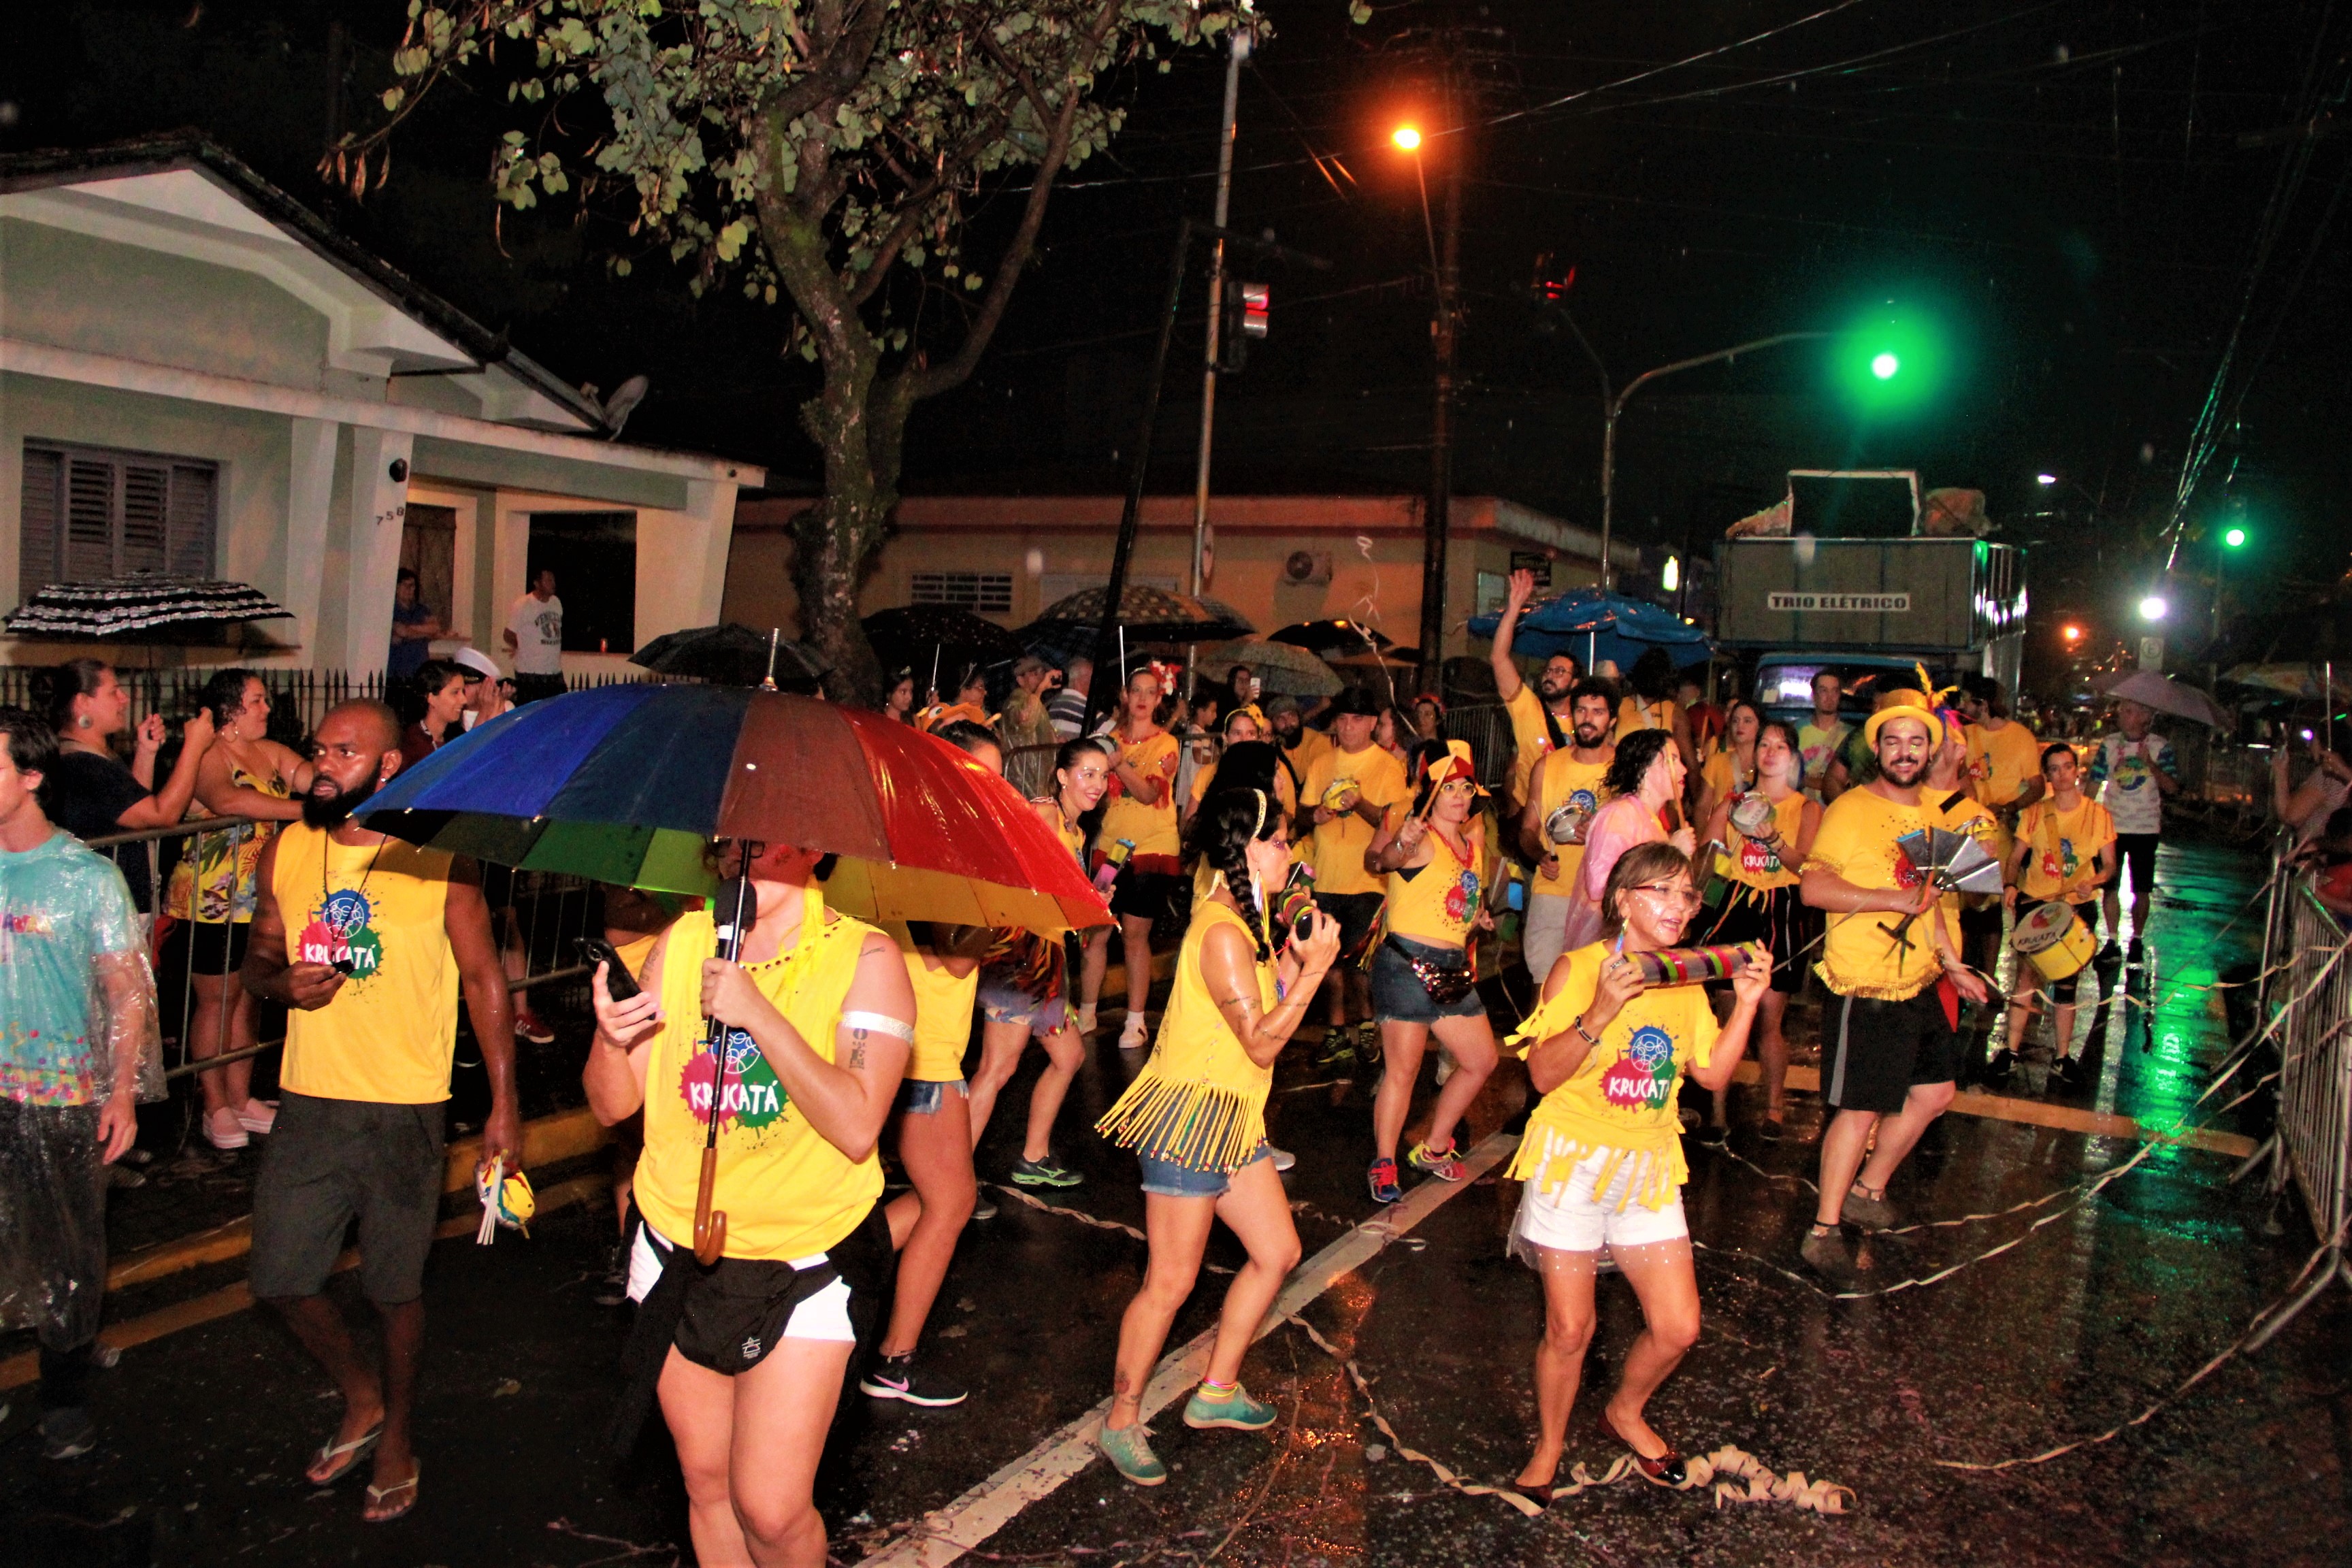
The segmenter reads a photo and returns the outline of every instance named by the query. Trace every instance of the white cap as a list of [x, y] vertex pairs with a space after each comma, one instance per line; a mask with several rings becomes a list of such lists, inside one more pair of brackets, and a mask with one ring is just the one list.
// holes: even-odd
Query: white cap
[[503, 679], [503, 673], [494, 660], [477, 648], [467, 647], [457, 650], [449, 657], [450, 662], [472, 670], [492, 680]]

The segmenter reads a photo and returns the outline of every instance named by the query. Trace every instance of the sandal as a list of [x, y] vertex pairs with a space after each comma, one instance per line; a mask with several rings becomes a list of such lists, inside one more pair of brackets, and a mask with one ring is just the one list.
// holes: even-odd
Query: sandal
[[[363, 1514], [364, 1521], [373, 1523], [390, 1522], [404, 1516], [413, 1510], [418, 1499], [421, 1476], [421, 1460], [413, 1460], [413, 1473], [408, 1479], [387, 1487], [380, 1487], [371, 1484], [365, 1489], [369, 1505]], [[404, 1491], [409, 1494], [406, 1502], [392, 1511], [380, 1513], [375, 1510], [384, 1500]]]
[[[377, 1425], [359, 1437], [340, 1445], [325, 1444], [312, 1458], [305, 1470], [304, 1479], [311, 1486], [320, 1488], [331, 1487], [348, 1476], [381, 1439], [384, 1426], [380, 1420]], [[330, 1463], [347, 1455], [351, 1457], [322, 1479], [313, 1477], [309, 1472], [322, 1463]]]

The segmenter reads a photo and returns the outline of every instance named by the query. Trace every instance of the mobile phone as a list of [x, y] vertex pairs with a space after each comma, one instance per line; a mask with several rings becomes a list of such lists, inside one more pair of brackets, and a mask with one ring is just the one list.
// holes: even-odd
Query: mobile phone
[[642, 988], [611, 943], [600, 937], [583, 937], [577, 940], [583, 962], [592, 967], [600, 963], [606, 965], [606, 984], [609, 994], [614, 1002], [625, 1001], [641, 994]]

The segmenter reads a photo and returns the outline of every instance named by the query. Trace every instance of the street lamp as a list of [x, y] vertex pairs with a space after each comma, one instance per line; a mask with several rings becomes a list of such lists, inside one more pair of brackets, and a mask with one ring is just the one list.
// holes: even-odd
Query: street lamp
[[2052, 473], [2042, 472], [2036, 475], [2036, 483], [2043, 488], [2053, 487], [2059, 483], [2059, 477]]
[[1416, 127], [1409, 125], [1399, 125], [1392, 132], [1391, 140], [1397, 148], [1409, 153], [1417, 151], [1421, 145], [1422, 134]]
[[2150, 623], [2162, 621], [2168, 612], [2168, 604], [2161, 595], [2150, 594], [2141, 599], [2137, 606], [2140, 616]]
[[2224, 545], [2233, 549], [2243, 547], [2249, 539], [2245, 528], [2233, 526], [2227, 531], [2223, 537]]

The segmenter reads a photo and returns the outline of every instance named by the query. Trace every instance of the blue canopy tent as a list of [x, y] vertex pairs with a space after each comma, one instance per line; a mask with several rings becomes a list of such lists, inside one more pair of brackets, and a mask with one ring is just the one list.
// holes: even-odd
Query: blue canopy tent
[[[1601, 660], [1613, 660], [1622, 670], [1628, 670], [1643, 653], [1663, 647], [1680, 667], [1707, 659], [1712, 647], [1699, 627], [1654, 605], [1587, 587], [1534, 605], [1520, 617], [1514, 637], [1514, 650], [1545, 657], [1562, 652], [1578, 659], [1588, 673]], [[1499, 614], [1471, 617], [1467, 628], [1473, 636], [1492, 638], [1499, 622]]]

